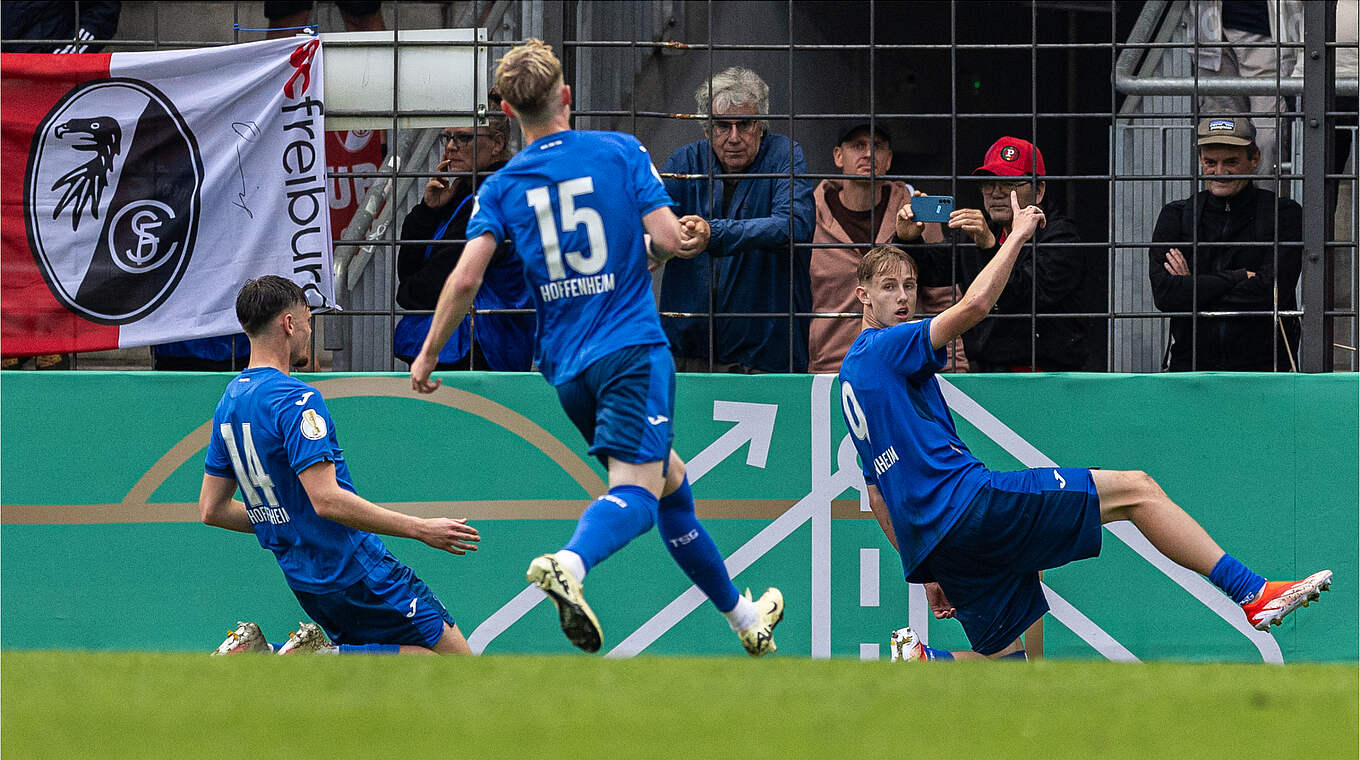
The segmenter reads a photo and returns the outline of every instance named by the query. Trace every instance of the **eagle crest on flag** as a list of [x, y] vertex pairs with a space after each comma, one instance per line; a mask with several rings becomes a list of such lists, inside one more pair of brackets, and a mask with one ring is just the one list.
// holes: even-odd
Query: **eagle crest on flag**
[[63, 186], [67, 187], [53, 212], [53, 219], [57, 218], [64, 209], [73, 202], [71, 215], [72, 231], [78, 230], [82, 207], [89, 202], [92, 216], [98, 218], [100, 201], [113, 169], [113, 160], [121, 151], [121, 129], [116, 119], [107, 116], [90, 119], [73, 118], [55, 127], [54, 136], [58, 139], [64, 138], [67, 134], [76, 133], [88, 138], [89, 142], [78, 143], [71, 146], [74, 150], [94, 152], [93, 156], [85, 163], [69, 171], [54, 183], [50, 190], [56, 191]]

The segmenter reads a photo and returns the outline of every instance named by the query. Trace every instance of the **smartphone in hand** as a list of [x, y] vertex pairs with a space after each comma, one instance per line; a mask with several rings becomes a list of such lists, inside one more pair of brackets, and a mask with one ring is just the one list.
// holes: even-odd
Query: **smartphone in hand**
[[912, 212], [917, 222], [948, 222], [951, 213], [954, 209], [954, 198], [950, 196], [915, 196], [911, 198]]

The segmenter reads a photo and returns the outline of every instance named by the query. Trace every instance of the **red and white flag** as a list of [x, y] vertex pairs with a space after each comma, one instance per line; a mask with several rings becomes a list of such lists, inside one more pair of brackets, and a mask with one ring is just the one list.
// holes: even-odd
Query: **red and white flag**
[[[326, 143], [327, 168], [331, 178], [328, 189], [332, 229], [337, 237], [345, 230], [372, 184], [381, 180], [376, 178], [348, 176], [354, 172], [377, 173], [383, 161], [382, 131], [353, 130], [327, 132]], [[358, 237], [362, 237], [366, 231], [360, 231]]]
[[331, 233], [326, 189], [322, 57], [319, 41], [294, 38], [195, 50], [73, 55], [0, 54], [0, 147], [4, 170], [0, 178], [0, 349], [5, 356], [114, 349], [238, 332], [233, 302], [244, 281], [269, 273], [289, 277], [303, 288], [313, 309], [332, 306]]

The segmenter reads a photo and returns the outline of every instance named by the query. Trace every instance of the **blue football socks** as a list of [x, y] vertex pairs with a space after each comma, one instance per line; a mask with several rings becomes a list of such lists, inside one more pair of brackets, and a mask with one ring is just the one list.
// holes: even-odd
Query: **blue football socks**
[[947, 650], [932, 648], [923, 644], [921, 646], [923, 658], [928, 661], [945, 660], [951, 661], [955, 659], [953, 653]]
[[342, 644], [338, 646], [338, 654], [343, 655], [371, 654], [386, 655], [394, 655], [399, 653], [400, 649], [400, 645], [394, 644], [370, 644], [356, 645]]
[[1265, 585], [1265, 579], [1254, 573], [1231, 555], [1226, 553], [1216, 563], [1209, 576], [1209, 580], [1221, 589], [1239, 605], [1249, 603]]
[[728, 613], [737, 606], [739, 594], [726, 569], [723, 558], [712, 539], [697, 519], [692, 493], [687, 476], [676, 491], [660, 500], [658, 507], [657, 524], [660, 535], [672, 557], [690, 580], [706, 594], [720, 612]]
[[658, 506], [658, 499], [645, 489], [635, 485], [621, 485], [613, 488], [590, 504], [582, 515], [572, 537], [564, 549], [579, 555], [587, 571], [616, 552], [636, 537], [652, 528]]

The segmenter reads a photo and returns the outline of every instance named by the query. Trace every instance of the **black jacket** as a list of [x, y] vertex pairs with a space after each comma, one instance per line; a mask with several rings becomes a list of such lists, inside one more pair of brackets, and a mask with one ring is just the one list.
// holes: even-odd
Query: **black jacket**
[[[54, 53], [98, 52], [104, 45], [90, 44], [89, 40], [106, 40], [113, 37], [117, 29], [121, 8], [121, 2], [102, 2], [88, 1], [77, 3], [64, 0], [54, 2], [5, 2], [0, 22], [4, 39], [50, 39], [69, 40], [76, 36], [87, 42], [55, 44], [17, 43], [6, 44], [3, 48], [4, 52], [36, 53]], [[75, 17], [79, 5], [79, 20]]]
[[[452, 212], [458, 212], [438, 239], [457, 241], [435, 246], [426, 258], [426, 244], [410, 243], [400, 246], [397, 264], [398, 285], [396, 299], [401, 308], [416, 310], [431, 310], [435, 308], [441, 289], [461, 256], [474, 202], [470, 197], [476, 190], [466, 182], [461, 182], [459, 190], [449, 203], [439, 208], [431, 208], [422, 201], [412, 208], [404, 220], [401, 231], [401, 239], [418, 240], [436, 239], [436, 233]], [[504, 264], [512, 254], [509, 245], [502, 240], [493, 256], [492, 265]], [[506, 164], [498, 161], [477, 173], [477, 185]]]
[[[1277, 199], [1273, 192], [1249, 185], [1236, 195], [1223, 200], [1206, 191], [1198, 192], [1198, 246], [1192, 244], [1196, 239], [1192, 198], [1166, 204], [1159, 215], [1149, 251], [1149, 272], [1155, 304], [1160, 311], [1271, 311], [1277, 281], [1280, 311], [1297, 309], [1295, 291], [1300, 274], [1302, 255], [1302, 208], [1291, 199]], [[1282, 317], [1278, 327], [1273, 317], [1197, 317], [1171, 317], [1171, 341], [1166, 368], [1173, 371], [1202, 370], [1270, 371], [1290, 369], [1290, 353], [1297, 357], [1300, 324], [1296, 317]], [[1190, 263], [1191, 275], [1178, 276], [1168, 273], [1164, 266], [1168, 249], [1178, 248]], [[1278, 277], [1274, 246], [1234, 245], [1245, 242], [1272, 242], [1275, 237], [1275, 214], [1279, 221]]]
[[[1070, 218], [1053, 214], [1019, 254], [1005, 287], [992, 311], [996, 314], [1060, 314], [1089, 312], [1093, 278], [1091, 270], [1105, 261], [1103, 253], [1086, 247], [1058, 247], [1048, 244], [1081, 242], [1076, 225]], [[962, 335], [966, 354], [974, 372], [1037, 364], [1038, 370], [1075, 371], [1083, 369], [1088, 353], [1087, 341], [1088, 319], [1076, 318], [987, 318]], [[980, 250], [967, 235], [954, 234], [956, 256], [948, 244], [912, 246], [910, 250], [918, 265], [918, 280], [923, 287], [957, 284], [965, 290], [1001, 247], [1001, 229], [993, 224], [992, 231], [999, 243], [989, 250]]]

